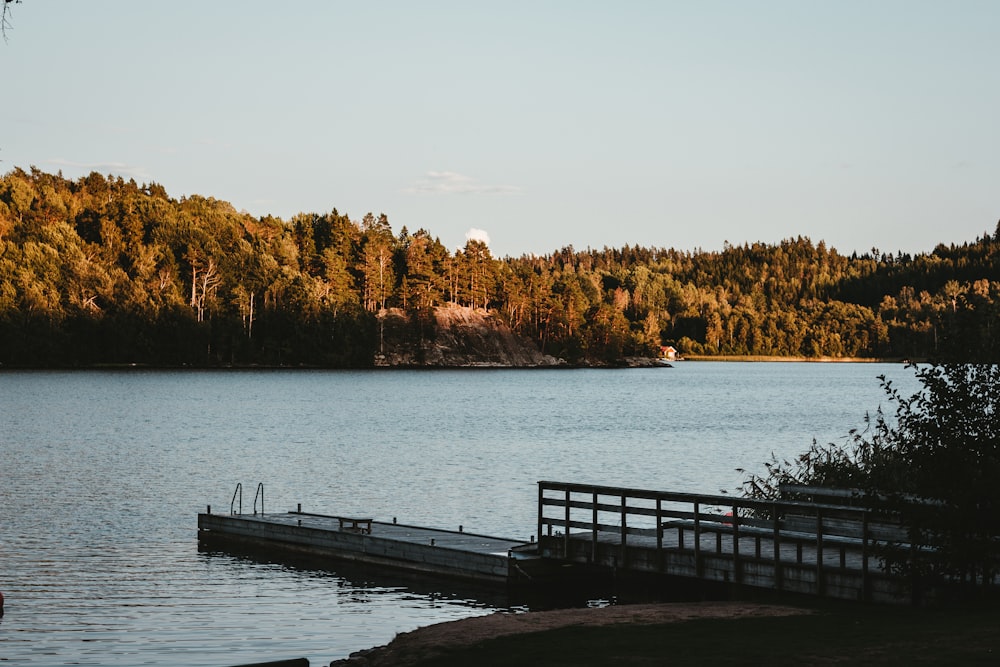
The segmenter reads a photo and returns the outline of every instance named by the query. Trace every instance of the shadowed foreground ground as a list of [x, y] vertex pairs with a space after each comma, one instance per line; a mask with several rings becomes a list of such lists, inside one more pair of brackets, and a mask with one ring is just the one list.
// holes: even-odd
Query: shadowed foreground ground
[[742, 602], [710, 602], [631, 605], [512, 614], [496, 614], [430, 626], [399, 635], [390, 645], [362, 652], [333, 665], [385, 666], [534, 665], [657, 665], [748, 664], [790, 665], [817, 664], [1000, 664], [1000, 611], [967, 609], [922, 610], [907, 608], [842, 605], [813, 609]]

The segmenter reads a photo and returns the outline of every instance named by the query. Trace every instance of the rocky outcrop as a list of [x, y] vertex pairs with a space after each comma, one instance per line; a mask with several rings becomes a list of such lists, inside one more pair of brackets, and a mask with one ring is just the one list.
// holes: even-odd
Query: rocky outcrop
[[419, 315], [396, 309], [385, 310], [379, 315], [380, 342], [375, 361], [376, 366], [400, 367], [550, 367], [562, 365], [564, 361], [541, 353], [532, 340], [516, 333], [494, 314], [484, 310], [447, 304]]

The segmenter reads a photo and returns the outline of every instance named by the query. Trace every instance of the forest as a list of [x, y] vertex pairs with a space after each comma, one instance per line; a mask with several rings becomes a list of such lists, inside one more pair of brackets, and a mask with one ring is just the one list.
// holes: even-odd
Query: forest
[[5, 367], [82, 367], [103, 365], [368, 367], [378, 351], [380, 318], [391, 309], [407, 316], [415, 335], [424, 335], [431, 310], [450, 303], [487, 310], [536, 343], [541, 351], [575, 365], [615, 365], [628, 356], [656, 356], [668, 344], [684, 355], [762, 355], [783, 357], [917, 359], [995, 363], [1000, 356], [991, 328], [1000, 313], [1000, 226], [978, 238], [915, 255], [878, 250], [848, 256], [803, 236], [774, 243], [726, 244], [721, 251], [682, 250], [640, 246], [578, 250], [568, 246], [545, 255], [495, 258], [486, 244], [473, 240], [451, 252], [427, 229], [394, 231], [386, 215], [367, 214], [357, 220], [337, 211], [297, 214], [288, 220], [239, 212], [229, 203], [204, 196], [171, 197], [162, 186], [93, 173], [75, 180], [33, 168], [12, 170], [0, 177], [0, 363]]

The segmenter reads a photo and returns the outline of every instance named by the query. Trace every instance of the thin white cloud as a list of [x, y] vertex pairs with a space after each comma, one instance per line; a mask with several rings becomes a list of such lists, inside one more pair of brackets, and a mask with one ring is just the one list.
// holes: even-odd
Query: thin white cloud
[[53, 158], [46, 161], [49, 164], [54, 165], [60, 168], [67, 168], [77, 170], [96, 171], [103, 174], [115, 174], [141, 180], [150, 180], [150, 176], [145, 168], [118, 162], [97, 162], [89, 163], [72, 161], [61, 158]]
[[479, 183], [469, 176], [449, 171], [431, 171], [426, 173], [425, 177], [417, 181], [412, 185], [402, 190], [404, 194], [425, 195], [477, 194], [509, 194], [518, 192], [520, 189], [514, 186], [504, 185], [488, 185]]
[[471, 228], [466, 232], [465, 237], [467, 242], [473, 240], [481, 242], [488, 246], [490, 245], [490, 239], [488, 233], [484, 230], [476, 228]]

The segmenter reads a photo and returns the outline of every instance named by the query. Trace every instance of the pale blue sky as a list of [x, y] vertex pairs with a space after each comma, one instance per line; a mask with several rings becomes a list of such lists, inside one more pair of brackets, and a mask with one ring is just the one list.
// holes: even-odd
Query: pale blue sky
[[495, 256], [631, 244], [692, 250], [805, 235], [841, 250], [929, 251], [938, 243], [964, 242], [995, 228], [1000, 210], [1000, 1], [580, 2], [338, 2], [25, 0], [14, 8], [7, 44], [0, 43], [0, 170], [33, 166], [75, 178], [93, 170], [162, 183], [173, 196], [204, 193], [257, 215], [337, 210], [359, 220], [367, 211], [387, 213], [394, 230], [427, 228], [451, 249], [464, 244], [469, 229], [485, 230]]

